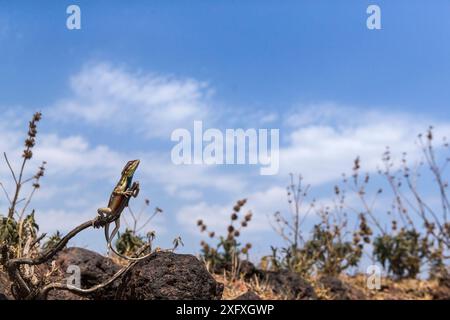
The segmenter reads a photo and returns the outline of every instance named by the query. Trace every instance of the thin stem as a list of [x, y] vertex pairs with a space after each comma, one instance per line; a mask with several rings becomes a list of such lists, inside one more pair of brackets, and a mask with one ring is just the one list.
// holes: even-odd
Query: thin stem
[[9, 195], [3, 184], [0, 182], [0, 186], [5, 194], [6, 197], [10, 205], [12, 204], [10, 203], [12, 203]]
[[18, 183], [16, 176], [7, 156], [5, 152], [3, 154], [8, 167], [16, 184]]

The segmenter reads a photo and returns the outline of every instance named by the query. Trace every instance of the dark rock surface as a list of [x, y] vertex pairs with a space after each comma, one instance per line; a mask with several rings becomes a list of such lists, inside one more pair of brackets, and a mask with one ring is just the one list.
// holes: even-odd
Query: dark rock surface
[[251, 278], [258, 273], [258, 271], [254, 264], [251, 262], [247, 260], [241, 260], [239, 264], [239, 273], [245, 277], [246, 279], [250, 279]]
[[[126, 274], [108, 286], [86, 296], [82, 296], [63, 290], [52, 290], [48, 296], [48, 300], [76, 300], [93, 299], [97, 300], [130, 299], [144, 300], [157, 299], [172, 299], [215, 300], [222, 299], [223, 285], [215, 281], [202, 262], [192, 255], [184, 255], [167, 252], [158, 252], [139, 262]], [[89, 288], [106, 281], [122, 268], [108, 258], [89, 250], [74, 247], [65, 249], [54, 258], [58, 272], [51, 277], [51, 281], [64, 284], [73, 273], [68, 272], [70, 266], [75, 266], [79, 268], [82, 288]], [[0, 271], [0, 299], [13, 299], [9, 292], [10, 284], [6, 275]], [[45, 270], [49, 271], [50, 265], [47, 265]]]
[[[71, 276], [71, 273], [67, 273], [70, 266], [77, 266], [80, 268], [81, 276], [81, 288], [89, 288], [105, 281], [114, 275], [121, 267], [114, 263], [112, 260], [97, 253], [86, 249], [74, 247], [65, 249], [58, 254], [56, 258], [56, 264], [60, 270], [59, 282], [67, 281], [67, 277]], [[106, 300], [115, 299], [116, 291], [117, 293], [119, 283], [116, 281], [109, 286], [98, 291], [88, 295], [87, 297], [91, 299], [102, 300]], [[49, 295], [49, 299], [61, 299], [68, 300], [80, 299], [83, 298], [73, 293], [57, 290], [59, 291], [53, 290]]]
[[119, 299], [136, 300], [147, 300], [162, 299], [173, 300], [177, 299], [196, 300], [217, 300], [221, 299], [223, 291], [223, 285], [217, 282], [209, 273], [202, 262], [192, 255], [176, 254], [168, 252], [158, 252], [144, 260], [137, 263], [135, 267], [123, 278], [122, 283], [121, 291], [119, 295]]
[[[139, 262], [125, 275], [110, 285], [85, 297], [80, 296], [66, 291], [54, 290], [49, 294], [49, 299], [67, 300], [82, 299], [108, 300], [115, 299], [145, 300], [162, 299], [220, 299], [223, 291], [223, 285], [216, 282], [199, 260], [191, 255], [182, 255], [166, 252], [158, 252]], [[103, 282], [113, 276], [121, 267], [108, 258], [94, 252], [80, 248], [68, 248], [59, 253], [56, 259], [56, 263], [61, 272], [57, 280], [62, 283], [71, 274], [65, 273], [71, 265], [79, 266], [81, 273], [81, 288], [88, 288]]]
[[296, 273], [288, 271], [280, 271], [276, 272], [270, 271], [259, 271], [259, 277], [261, 281], [265, 281], [269, 285], [271, 286], [273, 291], [278, 294], [287, 294], [288, 298], [300, 299], [305, 300], [313, 300], [318, 298], [313, 288], [308, 281], [304, 279]]
[[235, 300], [262, 300], [256, 293], [252, 291], [249, 291], [241, 295], [234, 299]]
[[345, 283], [339, 279], [335, 277], [331, 276], [323, 276], [318, 281], [320, 285], [324, 288], [332, 295], [334, 300], [366, 300], [366, 297], [364, 293], [358, 289], [350, 285]]
[[440, 275], [438, 279], [438, 283], [439, 287], [431, 293], [434, 300], [450, 300], [450, 272], [446, 270]]
[[[257, 275], [258, 271], [255, 265], [251, 262], [247, 260], [241, 260], [235, 267], [231, 262], [225, 263], [220, 263], [213, 266], [210, 270], [215, 274], [222, 274], [225, 272], [235, 272], [242, 276], [246, 279], [252, 278], [256, 273]], [[237, 270], [235, 270], [236, 268], [237, 266]]]

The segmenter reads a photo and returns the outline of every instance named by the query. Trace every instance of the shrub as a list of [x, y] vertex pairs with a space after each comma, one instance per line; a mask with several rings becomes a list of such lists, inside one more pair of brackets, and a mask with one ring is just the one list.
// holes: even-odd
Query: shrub
[[[364, 216], [360, 216], [361, 220], [360, 230], [354, 233], [353, 241], [347, 238], [348, 231], [346, 229], [348, 223], [346, 213], [342, 210], [345, 196], [336, 186], [335, 193], [337, 199], [335, 207], [317, 208], [316, 200], [307, 201], [309, 186], [302, 187], [302, 177], [298, 175], [298, 180], [294, 182], [294, 175], [290, 174], [291, 183], [287, 188], [287, 197], [291, 215], [286, 215], [276, 212], [273, 217], [274, 222], [272, 225], [277, 233], [285, 240], [287, 246], [280, 248], [271, 247], [272, 255], [263, 258], [262, 265], [275, 270], [285, 269], [299, 273], [304, 276], [308, 276], [314, 273], [336, 275], [349, 268], [357, 265], [362, 255], [363, 245], [361, 241], [361, 236], [366, 239], [371, 231], [365, 222]], [[314, 226], [310, 236], [307, 239], [301, 229], [303, 222], [312, 211], [322, 220]]]
[[162, 213], [164, 211], [158, 207], [154, 209], [153, 213], [144, 220], [146, 210], [151, 202], [146, 198], [140, 211], [136, 213], [132, 210], [131, 206], [128, 206], [129, 219], [130, 217], [132, 222], [128, 222], [125, 216], [124, 217], [127, 227], [124, 233], [119, 233], [118, 239], [116, 240], [115, 245], [118, 253], [127, 256], [132, 256], [138, 252], [145, 244], [149, 244], [149, 250], [152, 250], [151, 246], [156, 234], [155, 231], [149, 231], [146, 235], [146, 237], [140, 234], [157, 215]]
[[124, 233], [120, 234], [115, 244], [118, 252], [122, 254], [127, 256], [131, 256], [139, 250], [145, 243], [145, 242], [142, 236], [136, 235], [134, 231], [130, 229], [127, 228]]
[[244, 247], [238, 240], [242, 231], [247, 227], [252, 218], [252, 214], [250, 211], [241, 218], [240, 215], [240, 211], [247, 201], [245, 198], [236, 202], [231, 214], [226, 236], [216, 234], [216, 232], [208, 230], [207, 225], [201, 220], [197, 220], [197, 225], [202, 233], [207, 233], [209, 238], [212, 240], [216, 240], [216, 244], [211, 245], [204, 241], [201, 241], [201, 255], [209, 269], [215, 272], [219, 272], [225, 270], [231, 271], [237, 273], [239, 268], [240, 256], [243, 255], [248, 259], [249, 250], [251, 249], [252, 245], [248, 242]]

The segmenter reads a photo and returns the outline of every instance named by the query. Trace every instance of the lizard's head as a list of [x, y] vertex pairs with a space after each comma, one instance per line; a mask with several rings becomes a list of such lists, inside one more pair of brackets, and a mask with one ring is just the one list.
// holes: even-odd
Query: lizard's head
[[136, 170], [140, 163], [140, 160], [130, 160], [125, 166], [122, 172], [122, 176], [124, 176], [128, 178], [133, 176]]

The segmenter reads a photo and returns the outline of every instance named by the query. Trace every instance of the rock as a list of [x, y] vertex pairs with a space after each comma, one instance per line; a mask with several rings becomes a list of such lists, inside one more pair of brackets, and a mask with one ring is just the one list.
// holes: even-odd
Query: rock
[[281, 271], [261, 271], [260, 269], [259, 274], [260, 280], [265, 281], [271, 286], [273, 291], [277, 294], [287, 294], [289, 298], [299, 299], [304, 300], [313, 300], [318, 298], [312, 286], [304, 279], [296, 273], [285, 270]]
[[244, 276], [246, 279], [250, 279], [251, 278], [257, 273], [257, 269], [253, 263], [247, 260], [243, 260], [239, 262], [239, 274]]
[[434, 300], [450, 300], [450, 273], [448, 270], [444, 270], [438, 279], [438, 286], [431, 294]]
[[450, 289], [445, 287], [439, 287], [431, 293], [432, 295], [433, 300], [450, 300]]
[[[112, 260], [97, 253], [83, 248], [72, 247], [65, 249], [58, 254], [56, 258], [56, 264], [60, 270], [59, 281], [67, 281], [67, 277], [71, 276], [73, 273], [67, 273], [69, 266], [76, 266], [80, 268], [81, 278], [81, 288], [89, 288], [105, 281], [114, 275], [121, 267], [115, 264]], [[115, 299], [120, 282], [116, 281], [110, 285], [91, 294], [87, 295], [88, 298], [98, 300], [108, 300]], [[70, 292], [58, 290], [54, 290], [50, 292], [48, 299], [53, 300], [73, 300], [86, 299]]]
[[[240, 260], [237, 266], [239, 275], [242, 275], [244, 278], [249, 279], [253, 277], [257, 272], [257, 269], [253, 263], [247, 260]], [[211, 272], [215, 274], [222, 274], [225, 272], [223, 271], [230, 272], [236, 272], [235, 268], [237, 267], [230, 262], [222, 262], [224, 263], [219, 263], [213, 266]]]
[[[81, 296], [64, 290], [52, 290], [47, 297], [51, 300], [81, 300], [90, 299], [101, 300], [124, 299], [139, 299], [143, 300], [158, 299], [188, 299], [217, 300], [222, 298], [223, 285], [215, 281], [213, 277], [207, 272], [205, 265], [192, 255], [182, 255], [166, 252], [158, 252], [139, 262], [126, 274], [108, 286], [86, 296]], [[81, 288], [88, 288], [101, 283], [112, 277], [121, 267], [108, 258], [92, 251], [80, 248], [66, 248], [55, 257], [55, 262], [59, 272], [50, 279], [63, 284], [72, 273], [67, 273], [69, 266], [76, 266], [80, 268]], [[9, 282], [5, 274], [0, 272], [0, 299], [9, 299]]]
[[241, 295], [234, 299], [235, 300], [262, 300], [257, 294], [251, 291], [247, 291], [247, 292]]
[[366, 297], [364, 293], [358, 289], [353, 287], [348, 284], [346, 284], [339, 279], [335, 277], [331, 276], [324, 276], [319, 279], [319, 284], [329, 292], [332, 296], [334, 300], [366, 300]]
[[443, 270], [443, 271], [439, 277], [438, 280], [439, 286], [442, 287], [450, 289], [450, 267], [447, 269]]
[[180, 299], [191, 300], [217, 300], [221, 299], [223, 291], [223, 285], [215, 281], [202, 262], [192, 255], [180, 254], [176, 254], [168, 252], [158, 252], [137, 263], [123, 279], [121, 288], [120, 299], [133, 300], [151, 300], [155, 299], [176, 300]]

